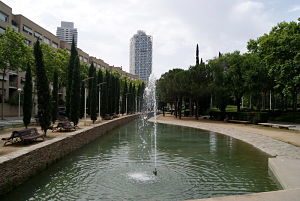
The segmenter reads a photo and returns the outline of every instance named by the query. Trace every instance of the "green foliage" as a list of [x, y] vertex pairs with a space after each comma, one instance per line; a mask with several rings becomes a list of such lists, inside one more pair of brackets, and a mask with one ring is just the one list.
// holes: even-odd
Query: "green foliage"
[[[67, 70], [67, 79], [66, 96], [66, 113], [69, 118], [70, 116], [70, 103], [72, 87], [73, 79], [74, 81], [73, 74], [73, 70], [76, 68], [75, 63], [76, 57], [78, 57], [77, 49], [76, 48], [74, 39], [73, 37], [71, 49], [71, 54], [69, 60], [69, 62]], [[80, 65], [79, 61], [77, 65]], [[80, 72], [80, 69], [78, 69], [78, 72]]]
[[65, 80], [66, 82], [67, 75], [66, 68], [68, 64], [69, 55], [67, 51], [65, 49], [55, 48], [52, 47], [46, 44], [41, 44], [44, 60], [46, 72], [48, 78], [51, 78], [50, 82], [53, 82], [54, 75], [55, 71], [56, 71], [60, 78], [60, 85], [64, 86], [66, 85]]
[[264, 63], [268, 68], [269, 75], [274, 79], [275, 84], [275, 88], [282, 92], [284, 96], [289, 97], [293, 97], [293, 107], [296, 111], [297, 94], [300, 90], [300, 25], [300, 21], [296, 22], [280, 22], [277, 26], [273, 27], [271, 31], [267, 34], [265, 34], [256, 40], [250, 40], [248, 43], [248, 48], [250, 52], [257, 53]]
[[84, 104], [85, 98], [85, 82], [81, 82], [81, 87], [80, 94], [81, 92], [80, 99], [80, 116], [78, 117], [82, 118], [84, 117], [85, 107], [84, 109], [85, 105], [85, 102]]
[[48, 80], [44, 66], [43, 55], [40, 45], [39, 41], [37, 41], [34, 46], [34, 52], [36, 68], [36, 78], [37, 86], [38, 106], [38, 110], [39, 122], [41, 127], [45, 134], [50, 125], [51, 113], [50, 115], [51, 110], [50, 97], [49, 87]]
[[53, 76], [53, 82], [52, 99], [52, 123], [54, 124], [57, 118], [58, 108], [58, 75], [57, 71], [54, 71]]
[[213, 73], [212, 82], [212, 88], [213, 94], [215, 98], [215, 103], [216, 107], [222, 112], [225, 112], [228, 104], [230, 100], [230, 89], [228, 85], [228, 74], [226, 71], [226, 67], [224, 59], [224, 57], [221, 57], [210, 60], [208, 64], [210, 67]]
[[[2, 74], [4, 79], [8, 71], [10, 70], [14, 71], [19, 69], [24, 70], [26, 66], [26, 65], [30, 60], [32, 57], [30, 54], [30, 47], [26, 46], [24, 42], [25, 38], [20, 33], [16, 32], [11, 28], [7, 26], [5, 33], [0, 36], [0, 70]], [[4, 96], [2, 96], [2, 111], [1, 115], [2, 119], [4, 118], [3, 113]], [[4, 89], [4, 81], [2, 81], [2, 85], [1, 88]]]
[[128, 89], [127, 80], [125, 80], [124, 83], [123, 87], [122, 100], [121, 112], [122, 114], [126, 113], [126, 96], [127, 96], [126, 94], [128, 93]]
[[33, 105], [32, 100], [32, 90], [33, 86], [32, 85], [32, 81], [31, 68], [29, 64], [28, 63], [25, 78], [25, 82], [23, 90], [24, 95], [23, 96], [23, 122], [26, 128], [29, 124], [31, 120], [32, 109]]
[[80, 73], [80, 63], [79, 58], [77, 55], [75, 58], [74, 67], [73, 71], [71, 88], [70, 99], [70, 120], [75, 124], [73, 125], [77, 125], [79, 121], [80, 111], [80, 90], [81, 86]]
[[96, 70], [92, 64], [90, 68], [92, 69], [91, 77], [93, 77], [93, 79], [89, 79], [92, 81], [90, 88], [89, 94], [90, 100], [90, 116], [93, 123], [97, 120], [97, 99], [98, 95], [97, 90], [97, 81]]
[[[104, 103], [103, 105], [104, 101], [103, 103], [104, 94], [103, 89], [105, 90], [105, 88], [104, 88], [106, 84], [105, 82], [104, 84], [104, 78], [102, 70], [98, 70], [97, 78], [98, 84], [100, 84], [102, 85], [99, 85], [97, 91], [101, 90], [100, 91], [101, 95], [100, 99], [101, 97], [100, 104], [101, 110], [101, 114], [99, 115], [103, 116], [104, 112], [103, 114]], [[98, 104], [99, 104], [99, 100], [98, 99]], [[99, 109], [99, 105], [98, 106]]]
[[92, 95], [93, 97], [92, 92], [92, 90], [94, 79], [96, 79], [96, 77], [94, 77], [95, 73], [95, 68], [93, 63], [91, 63], [91, 64], [88, 71], [88, 77], [92, 79], [89, 79], [88, 82], [88, 89], [87, 104], [87, 110], [90, 115], [91, 108], [90, 110]]

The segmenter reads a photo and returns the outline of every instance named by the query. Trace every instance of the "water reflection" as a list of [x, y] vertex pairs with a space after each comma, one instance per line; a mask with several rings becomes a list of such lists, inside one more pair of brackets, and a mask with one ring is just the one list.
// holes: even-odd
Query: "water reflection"
[[[136, 121], [117, 129], [69, 155], [17, 188], [11, 193], [0, 198], [1, 201], [14, 200], [181, 200], [201, 198], [223, 195], [227, 195], [276, 190], [277, 187], [268, 174], [267, 161], [267, 156], [249, 145], [226, 136], [210, 132], [180, 127], [157, 124], [157, 167], [159, 171], [157, 176], [153, 176], [153, 146], [151, 146], [151, 134], [154, 128], [150, 122], [144, 129], [142, 139], [138, 132], [140, 122]], [[145, 141], [145, 147], [139, 146]]]

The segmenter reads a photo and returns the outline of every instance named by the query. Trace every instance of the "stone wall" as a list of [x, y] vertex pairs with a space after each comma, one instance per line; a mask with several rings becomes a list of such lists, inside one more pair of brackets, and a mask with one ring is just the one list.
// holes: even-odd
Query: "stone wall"
[[91, 127], [82, 129], [75, 132], [70, 133], [70, 135], [58, 137], [27, 147], [19, 151], [13, 152], [10, 154], [0, 157], [0, 194], [3, 194], [11, 190], [16, 186], [22, 183], [32, 176], [44, 169], [49, 165], [66, 155], [75, 150], [92, 141], [100, 136], [117, 127], [125, 124], [137, 118], [139, 115], [130, 115], [132, 116], [121, 117], [105, 123]]

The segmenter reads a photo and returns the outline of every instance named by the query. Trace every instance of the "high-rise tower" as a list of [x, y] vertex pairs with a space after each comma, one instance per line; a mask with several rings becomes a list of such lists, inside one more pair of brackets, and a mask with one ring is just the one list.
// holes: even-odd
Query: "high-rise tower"
[[77, 28], [74, 28], [74, 24], [73, 22], [69, 22], [61, 21], [61, 27], [57, 27], [57, 32], [56, 34], [59, 39], [65, 41], [70, 44], [72, 43], [72, 40], [74, 36], [75, 45], [77, 46], [77, 42], [78, 36]]
[[131, 38], [130, 43], [130, 73], [138, 75], [140, 79], [147, 82], [151, 73], [152, 73], [152, 36], [148, 35], [143, 31], [139, 31]]

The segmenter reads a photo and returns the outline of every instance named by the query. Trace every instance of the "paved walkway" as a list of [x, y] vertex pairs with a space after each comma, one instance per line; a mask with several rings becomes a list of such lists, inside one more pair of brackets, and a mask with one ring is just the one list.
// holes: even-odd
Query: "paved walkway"
[[[10, 118], [5, 120], [0, 120], [0, 125], [6, 122], [7, 127], [3, 128], [5, 129], [0, 130], [0, 153], [0, 157], [11, 153], [19, 150], [26, 149], [31, 146], [35, 145], [37, 143], [27, 144], [29, 145], [17, 144], [10, 144], [6, 146], [4, 146], [4, 141], [2, 140], [1, 139], [5, 137], [9, 137], [11, 134], [13, 130], [20, 130], [24, 129], [23, 121], [19, 119], [14, 118]], [[50, 140], [54, 138], [59, 137], [70, 135], [74, 132], [53, 132], [49, 129], [46, 136], [45, 141]], [[87, 125], [85, 125], [85, 120], [81, 119], [78, 124], [79, 130], [80, 130], [84, 128], [95, 126], [91, 124], [93, 122], [89, 119], [86, 120]], [[43, 132], [40, 127], [41, 126], [30, 126], [30, 128], [37, 128], [39, 133]], [[99, 123], [101, 124], [112, 120], [104, 120], [100, 123], [99, 121], [96, 122], [97, 126]]]

